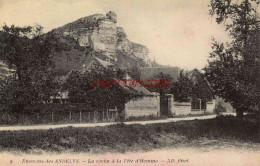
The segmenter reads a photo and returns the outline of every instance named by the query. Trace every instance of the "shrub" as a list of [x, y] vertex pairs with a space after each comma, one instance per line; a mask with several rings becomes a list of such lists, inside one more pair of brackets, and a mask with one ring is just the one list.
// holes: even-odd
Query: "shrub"
[[222, 112], [226, 112], [226, 108], [225, 107], [220, 104], [222, 103], [219, 103], [215, 106], [217, 107], [213, 110], [215, 114], [216, 113], [218, 115]]

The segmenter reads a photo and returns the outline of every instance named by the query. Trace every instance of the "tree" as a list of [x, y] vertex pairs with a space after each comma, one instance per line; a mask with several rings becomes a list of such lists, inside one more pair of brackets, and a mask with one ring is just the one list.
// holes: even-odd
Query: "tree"
[[54, 82], [53, 71], [53, 66], [51, 58], [52, 54], [58, 48], [56, 47], [57, 41], [55, 35], [52, 33], [42, 34], [43, 27], [37, 25], [33, 27], [29, 26], [25, 27], [17, 27], [13, 25], [11, 26], [4, 25], [0, 33], [0, 60], [6, 64], [7, 64], [9, 68], [14, 69], [14, 76], [7, 79], [9, 80], [2, 80], [5, 84], [1, 88], [1, 95], [0, 93], [1, 102], [12, 110], [18, 112], [22, 111], [25, 106], [31, 104], [47, 99], [49, 99], [50, 95], [54, 93], [55, 86]]
[[131, 77], [134, 79], [140, 79], [141, 73], [138, 67], [136, 66], [132, 66], [134, 67], [130, 68], [129, 72]]
[[181, 70], [178, 78], [176, 82], [174, 82], [172, 88], [171, 87], [171, 92], [174, 96], [175, 101], [182, 102], [188, 102], [190, 97], [190, 94], [192, 90], [192, 86], [193, 84], [191, 80], [188, 76], [188, 72], [183, 73], [185, 72], [182, 70]]
[[[163, 85], [161, 85], [154, 87], [148, 87], [147, 89], [153, 92], [157, 92], [161, 95], [159, 96], [164, 96], [165, 94], [170, 93], [170, 88], [172, 85], [172, 80], [173, 80], [171, 76], [168, 74], [164, 74], [163, 72], [159, 72], [159, 73], [153, 75], [153, 78], [156, 79], [163, 81], [163, 83], [162, 81]], [[165, 87], [164, 85], [168, 84], [167, 82], [169, 81], [169, 85]], [[155, 84], [154, 82], [153, 84]]]
[[117, 72], [112, 70], [106, 69], [101, 72], [93, 70], [83, 73], [77, 72], [79, 71], [74, 71], [70, 73], [66, 82], [64, 85], [64, 89], [68, 90], [69, 92], [69, 97], [71, 102], [78, 103], [88, 103], [94, 107], [96, 108], [107, 109], [115, 108], [115, 106], [120, 107], [120, 110], [122, 110], [124, 106], [124, 104], [128, 101], [133, 97], [130, 92], [124, 89], [124, 88], [120, 86], [116, 87], [114, 83], [112, 86], [108, 87], [101, 87], [97, 85], [93, 87], [93, 84], [95, 80], [101, 82], [101, 79], [107, 80], [105, 82], [107, 85], [111, 79], [113, 79], [117, 78]]
[[[243, 0], [239, 1], [225, 0], [211, 0], [210, 5], [211, 8], [210, 13], [212, 16], [216, 16], [216, 21], [218, 24], [225, 23], [226, 29], [230, 36], [231, 42], [225, 44], [214, 41], [212, 48], [213, 50], [210, 54], [210, 59], [208, 65], [205, 69], [206, 73], [205, 74], [216, 94], [220, 96], [232, 104], [232, 106], [236, 109], [237, 115], [240, 119], [243, 115], [243, 112], [254, 109], [260, 99], [259, 96], [260, 91], [257, 85], [257, 81], [259, 81], [259, 70], [257, 65], [260, 53], [260, 17], [258, 12], [257, 14], [257, 8], [260, 1], [258, 0]], [[258, 110], [259, 112], [259, 105]]]
[[212, 92], [208, 83], [203, 74], [196, 69], [192, 70], [194, 71], [188, 72], [184, 72], [182, 69], [179, 76], [176, 82], [174, 82], [172, 88], [171, 87], [171, 92], [174, 96], [174, 99], [179, 102], [187, 102], [191, 100], [189, 99], [195, 99], [193, 100], [200, 99], [201, 99], [205, 101], [209, 101], [212, 100], [213, 96]]

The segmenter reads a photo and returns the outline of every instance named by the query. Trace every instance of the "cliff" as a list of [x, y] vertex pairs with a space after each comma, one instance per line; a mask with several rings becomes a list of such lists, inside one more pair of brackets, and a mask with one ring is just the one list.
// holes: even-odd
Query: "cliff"
[[105, 15], [100, 14], [96, 14], [86, 17], [81, 18], [73, 22], [60, 27], [53, 30], [59, 37], [62, 50], [61, 52], [57, 52], [53, 59], [55, 60], [56, 67], [59, 72], [61, 76], [73, 69], [79, 70], [88, 60], [87, 56], [93, 55], [99, 57], [99, 58], [108, 60], [115, 65], [115, 67], [123, 69], [128, 69], [136, 66], [139, 67], [143, 67], [150, 66], [149, 51], [147, 47], [140, 44], [134, 43], [128, 40], [127, 36], [123, 28], [116, 26], [117, 21], [117, 17], [114, 12], [110, 12]]

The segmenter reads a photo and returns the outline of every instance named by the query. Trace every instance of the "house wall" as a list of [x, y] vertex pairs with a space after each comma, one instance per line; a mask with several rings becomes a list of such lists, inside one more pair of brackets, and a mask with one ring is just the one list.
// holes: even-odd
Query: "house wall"
[[129, 118], [130, 117], [150, 116], [159, 116], [159, 105], [160, 107], [159, 101], [159, 97], [157, 96], [145, 96], [141, 98], [137, 98], [133, 99], [125, 104], [125, 119]]

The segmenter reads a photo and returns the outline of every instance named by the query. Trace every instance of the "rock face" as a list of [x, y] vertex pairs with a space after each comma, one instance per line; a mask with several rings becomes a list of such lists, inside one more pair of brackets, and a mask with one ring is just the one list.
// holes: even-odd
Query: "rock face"
[[117, 23], [117, 16], [115, 12], [111, 11], [107, 13], [106, 16], [106, 17], [115, 23]]
[[[117, 16], [115, 12], [110, 11], [105, 16], [101, 14], [96, 14], [86, 17], [80, 18], [80, 19], [53, 30], [57, 34], [60, 36], [61, 42], [65, 43], [64, 45], [74, 48], [79, 48], [84, 49], [84, 55], [82, 55], [82, 51], [77, 52], [85, 57], [91, 53], [101, 57], [105, 60], [109, 59], [110, 62], [118, 63], [117, 60], [119, 56], [123, 54], [137, 61], [144, 60], [144, 65], [148, 66], [150, 65], [149, 52], [147, 47], [140, 44], [133, 43], [127, 39], [127, 36], [122, 27], [116, 27], [117, 20]], [[71, 54], [71, 51], [72, 50], [62, 50], [65, 51], [70, 51], [64, 54]], [[77, 51], [77, 49], [73, 51], [72, 52]], [[78, 55], [72, 55], [75, 56], [80, 56]], [[72, 38], [74, 42], [71, 41]], [[80, 57], [78, 58], [82, 61]]]
[[134, 58], [136, 57], [141, 59], [149, 65], [150, 65], [149, 52], [148, 48], [146, 46], [139, 44], [131, 42], [127, 39], [127, 36], [122, 27], [117, 27], [117, 44], [116, 49], [120, 51], [124, 52], [129, 55], [129, 56]]

